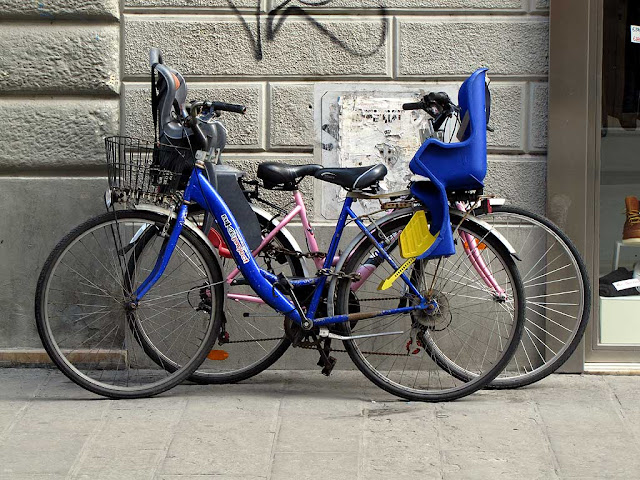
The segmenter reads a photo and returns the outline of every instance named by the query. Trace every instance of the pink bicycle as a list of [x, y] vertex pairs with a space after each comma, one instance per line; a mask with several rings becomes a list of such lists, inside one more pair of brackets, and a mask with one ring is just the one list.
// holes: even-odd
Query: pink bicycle
[[[575, 246], [560, 228], [544, 217], [521, 208], [504, 205], [504, 201], [487, 199], [479, 204], [462, 199], [451, 213], [453, 228], [469, 214], [504, 239], [518, 255], [518, 265], [522, 273], [526, 303], [524, 333], [514, 357], [505, 370], [489, 385], [495, 388], [516, 388], [541, 380], [562, 366], [578, 346], [588, 322], [591, 293], [586, 268]], [[195, 376], [195, 380], [207, 383], [238, 381], [256, 374], [271, 365], [283, 355], [294, 340], [295, 346], [313, 348], [310, 339], [301, 337], [293, 326], [276, 318], [274, 327], [266, 328], [267, 322], [252, 321], [273, 314], [268, 312], [260, 313], [260, 300], [248, 293], [234, 293], [243, 281], [236, 280], [237, 270], [233, 270], [228, 277], [231, 287], [225, 325], [226, 332], [221, 339], [220, 351], [212, 354], [211, 359], [228, 358], [224, 361], [207, 361]], [[266, 237], [254, 253], [289, 276], [309, 276], [306, 260], [312, 260], [315, 269], [321, 269], [324, 258], [318, 246], [307, 217], [302, 195], [294, 188], [305, 175], [312, 175], [315, 167], [311, 165], [293, 166], [281, 164], [263, 164], [257, 173], [266, 188], [287, 189], [293, 192], [293, 208], [289, 211], [265, 201], [271, 211], [279, 212], [276, 216], [254, 205], [254, 209]], [[490, 295], [506, 295], [481, 256], [487, 246], [471, 234], [459, 229], [460, 244], [467, 259], [468, 270], [461, 277], [477, 276], [479, 290]], [[360, 280], [352, 282], [346, 295], [347, 311], [361, 310], [366, 306], [376, 306], [377, 288], [370, 291], [370, 297], [362, 301], [368, 278], [383, 264], [378, 259], [361, 262], [357, 269]], [[371, 231], [380, 230], [384, 236], [393, 224], [406, 224], [412, 216], [411, 202], [386, 200], [385, 209], [395, 209], [394, 215], [371, 225]], [[434, 136], [455, 112], [447, 95], [431, 94], [433, 117], [431, 124]], [[464, 382], [474, 374], [460, 365], [460, 360], [451, 359], [434, 346], [428, 353], [439, 366]], [[372, 354], [390, 358], [396, 355], [414, 355], [430, 345], [415, 347], [416, 341], [410, 334], [398, 350], [396, 345], [388, 345]], [[301, 220], [307, 246], [305, 254], [285, 227], [298, 215]], [[332, 259], [336, 272], [343, 272], [346, 262], [366, 240], [362, 235], [346, 248], [341, 258]], [[327, 314], [335, 314], [339, 277], [331, 282], [326, 296], [335, 302], [328, 302]], [[364, 324], [352, 329], [364, 335], [376, 333], [374, 328], [363, 332]], [[256, 181], [253, 199], [260, 200]], [[372, 338], [361, 343], [374, 343]], [[224, 245], [219, 252], [225, 255]], [[423, 265], [417, 272], [426, 270]], [[397, 192], [398, 197], [407, 192]]]

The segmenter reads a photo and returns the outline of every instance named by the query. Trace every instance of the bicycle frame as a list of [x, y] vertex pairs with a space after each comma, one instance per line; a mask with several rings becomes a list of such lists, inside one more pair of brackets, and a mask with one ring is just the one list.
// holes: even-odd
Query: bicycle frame
[[[265, 237], [261, 243], [252, 253], [255, 258], [273, 238], [298, 215], [302, 224], [306, 242], [310, 253], [319, 253], [320, 251], [311, 225], [308, 219], [303, 197], [299, 190], [294, 190], [293, 194], [295, 206]], [[360, 280], [354, 281], [351, 286], [352, 291], [357, 291], [360, 286], [364, 283], [375, 270], [367, 264], [360, 267], [357, 273], [360, 275]], [[247, 294], [227, 293], [227, 298], [233, 300], [264, 304], [264, 302], [261, 298], [254, 295]], [[324, 268], [324, 260], [319, 256], [313, 256], [312, 258], [316, 268], [320, 269]], [[227, 277], [227, 283], [230, 285], [241, 271], [236, 267]], [[330, 266], [335, 266], [340, 260], [340, 255], [335, 255]]]
[[[310, 253], [316, 253], [320, 251], [307, 215], [306, 207], [301, 192], [296, 190], [293, 194], [295, 206], [268, 234], [261, 243], [252, 253], [255, 258], [262, 250], [276, 235], [298, 215], [301, 221], [307, 245]], [[499, 295], [504, 296], [505, 292], [495, 279], [491, 271], [482, 258], [477, 240], [467, 233], [461, 232], [464, 251], [475, 270], [487, 286]], [[360, 267], [357, 272], [360, 276], [360, 280], [354, 281], [351, 286], [352, 291], [356, 292], [376, 269], [376, 265], [366, 264]], [[227, 298], [234, 300], [263, 304], [264, 302], [260, 297], [248, 294], [227, 293]], [[227, 283], [231, 284], [234, 279], [241, 271], [236, 267], [227, 277]], [[314, 256], [313, 260], [316, 268], [320, 269], [324, 267], [324, 260], [318, 256]], [[456, 202], [455, 206], [458, 211], [466, 212], [465, 206], [460, 202]], [[341, 260], [337, 254], [332, 261], [333, 267]]]
[[[278, 280], [275, 275], [259, 268], [234, 217], [228, 207], [209, 182], [203, 170], [197, 166], [193, 170], [184, 193], [184, 201], [179, 210], [175, 224], [172, 229], [169, 238], [165, 241], [152, 271], [135, 292], [135, 301], [139, 303], [162, 275], [172, 255], [186, 219], [188, 204], [195, 202], [211, 213], [219, 226], [223, 237], [241, 273], [261, 299], [278, 312], [287, 316], [301, 326], [304, 320], [291, 301], [282, 294], [273, 284]], [[429, 303], [411, 282], [404, 272], [400, 277], [420, 302], [416, 305], [375, 312], [332, 316], [316, 319], [315, 317], [327, 279], [325, 275], [309, 278], [290, 280], [293, 287], [315, 285], [314, 292], [307, 312], [305, 312], [306, 320], [311, 320], [315, 326], [321, 326], [361, 319], [398, 314], [427, 308]], [[351, 208], [354, 198], [346, 197], [326, 257], [322, 263], [322, 268], [329, 269], [335, 261], [338, 245], [348, 217], [352, 219], [360, 229], [373, 243], [379, 254], [396, 271], [399, 267], [358, 217]], [[297, 214], [302, 212], [303, 226], [306, 219], [306, 211], [303, 204], [298, 204], [286, 218], [287, 222]], [[266, 238], [261, 245], [266, 244]]]

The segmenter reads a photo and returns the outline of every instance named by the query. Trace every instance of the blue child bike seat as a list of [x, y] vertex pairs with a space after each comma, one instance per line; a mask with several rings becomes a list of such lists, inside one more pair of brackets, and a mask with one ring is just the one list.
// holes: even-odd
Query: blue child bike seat
[[487, 119], [486, 68], [476, 70], [462, 85], [458, 94], [458, 101], [460, 108], [461, 127], [460, 143], [446, 143], [433, 138], [427, 139], [415, 154], [409, 165], [412, 173], [425, 177], [429, 180], [414, 182], [411, 187], [412, 192], [427, 208], [431, 213], [431, 222], [429, 230], [437, 239], [419, 258], [447, 256], [455, 253], [450, 222], [447, 192], [456, 191], [474, 190], [482, 188], [487, 168], [487, 143], [486, 139]]

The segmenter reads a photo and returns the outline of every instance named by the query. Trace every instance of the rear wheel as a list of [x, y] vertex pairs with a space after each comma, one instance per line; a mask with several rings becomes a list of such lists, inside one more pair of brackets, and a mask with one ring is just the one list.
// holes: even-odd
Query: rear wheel
[[[222, 320], [221, 329], [211, 350], [196, 372], [189, 377], [190, 380], [202, 384], [219, 384], [239, 382], [255, 375], [270, 367], [284, 354], [291, 344], [285, 333], [284, 318], [261, 300], [239, 273], [228, 287]], [[283, 273], [289, 277], [303, 275], [302, 263], [298, 257], [291, 253], [293, 247], [283, 232], [278, 232], [271, 241], [255, 258], [260, 268], [275, 274]], [[156, 258], [158, 254], [157, 246], [146, 246], [143, 238], [138, 245], [138, 255], [144, 258]], [[221, 258], [222, 268], [225, 279], [236, 267], [235, 261], [228, 258]], [[258, 216], [264, 236], [268, 234], [274, 226], [268, 219]], [[162, 364], [176, 364], [162, 352], [155, 352]], [[139, 337], [145, 339], [144, 331], [141, 331]], [[149, 357], [154, 358], [154, 354], [149, 351]], [[154, 346], [146, 344], [148, 349]]]
[[[341, 325], [345, 334], [353, 336], [397, 332], [401, 333], [348, 340], [344, 342], [347, 352], [358, 368], [374, 383], [393, 394], [412, 400], [429, 401], [449, 401], [465, 396], [487, 385], [506, 366], [517, 346], [523, 328], [524, 306], [520, 276], [512, 257], [497, 238], [474, 222], [464, 221], [457, 231], [456, 254], [446, 258], [417, 261], [407, 274], [420, 292], [430, 300], [433, 309], [349, 322]], [[336, 314], [379, 311], [408, 306], [417, 301], [400, 278], [387, 291], [376, 290], [380, 282], [392, 274], [393, 270], [387, 262], [380, 262], [376, 249], [370, 241], [363, 241], [352, 252], [342, 271], [346, 274], [372, 272], [359, 286], [350, 278], [338, 283], [336, 298]], [[411, 212], [388, 221], [380, 221], [374, 235], [379, 239], [386, 239], [386, 250], [399, 265], [404, 261], [399, 254], [397, 238], [412, 217]], [[495, 290], [488, 287], [475, 270], [465, 252], [462, 234], [479, 242], [482, 259], [505, 294], [501, 296]], [[449, 364], [475, 373], [472, 377], [461, 379], [454, 375]]]
[[522, 274], [526, 304], [526, 311], [524, 333], [514, 357], [504, 370], [489, 386], [496, 388], [514, 388], [524, 386], [541, 380], [561, 367], [575, 350], [581, 340], [589, 320], [591, 293], [586, 267], [574, 244], [558, 227], [546, 218], [519, 208], [510, 206], [493, 207], [493, 213], [480, 216], [481, 220], [490, 224], [510, 242], [522, 260], [518, 265]]

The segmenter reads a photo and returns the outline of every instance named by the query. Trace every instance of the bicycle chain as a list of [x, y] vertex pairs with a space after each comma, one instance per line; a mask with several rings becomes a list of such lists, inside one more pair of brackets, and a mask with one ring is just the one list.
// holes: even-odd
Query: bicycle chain
[[305, 253], [293, 250], [291, 250], [278, 246], [273, 245], [269, 245], [268, 251], [267, 253], [271, 254], [275, 253], [278, 254], [282, 254], [295, 257], [296, 258], [326, 258], [327, 253], [323, 252], [307, 252]]
[[332, 276], [343, 279], [349, 279], [355, 282], [360, 281], [361, 277], [360, 273], [346, 273], [341, 271], [335, 272], [330, 269], [324, 268], [317, 271], [316, 275], [321, 276]]
[[[284, 337], [270, 337], [272, 338], [255, 339], [241, 340], [229, 341], [225, 341], [222, 345], [228, 344], [239, 343], [246, 343], [266, 341], [280, 340]], [[385, 352], [369, 352], [365, 351], [360, 353], [366, 354], [388, 356], [408, 356], [408, 354], [401, 354]], [[317, 350], [317, 345], [300, 345], [294, 348]], [[343, 349], [337, 349], [331, 348], [331, 352], [347, 353], [347, 350]]]

